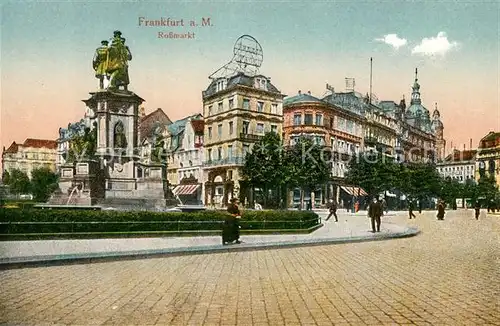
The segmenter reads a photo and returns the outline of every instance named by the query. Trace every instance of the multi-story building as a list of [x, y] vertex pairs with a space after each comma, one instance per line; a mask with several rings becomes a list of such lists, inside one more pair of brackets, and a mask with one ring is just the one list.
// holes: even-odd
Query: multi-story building
[[226, 205], [229, 199], [235, 197], [243, 201], [251, 195], [249, 190], [241, 179], [241, 171], [246, 153], [250, 151], [253, 143], [259, 139], [267, 132], [274, 132], [281, 135], [283, 118], [282, 109], [282, 103], [284, 96], [271, 82], [270, 78], [258, 74], [254, 75], [248, 75], [242, 72], [236, 72], [236, 74], [225, 77], [214, 78], [202, 95], [203, 99], [204, 133], [204, 157], [205, 205]]
[[450, 178], [458, 181], [461, 183], [465, 183], [469, 180], [475, 180], [476, 169], [475, 167], [476, 163], [475, 159], [477, 150], [465, 150], [461, 151], [455, 150], [450, 154], [442, 161], [437, 163], [437, 170], [442, 177], [446, 178]]
[[203, 160], [203, 142], [204, 122], [201, 114], [196, 114], [174, 122], [167, 127], [169, 136], [166, 143], [167, 149], [167, 176], [169, 183], [173, 187], [173, 192], [183, 204], [203, 203], [203, 172], [202, 168]]
[[153, 147], [158, 146], [157, 142], [164, 138], [167, 138], [168, 133], [167, 128], [172, 122], [165, 112], [160, 108], [146, 115], [144, 107], [141, 107], [139, 112], [138, 136], [140, 147], [140, 155], [146, 163], [150, 163], [157, 158], [152, 157], [153, 153]]
[[[327, 199], [333, 197], [340, 182], [344, 177], [347, 165], [352, 155], [358, 153], [362, 147], [363, 133], [362, 127], [364, 120], [362, 107], [355, 105], [358, 103], [354, 93], [333, 93], [320, 100], [309, 93], [303, 94], [300, 90], [298, 95], [288, 97], [283, 101], [284, 128], [284, 141], [286, 145], [293, 145], [299, 137], [311, 137], [316, 144], [329, 147], [333, 154], [332, 163], [332, 181], [325, 185], [320, 186], [313, 192], [304, 194], [305, 202], [311, 200], [314, 206], [319, 206], [325, 203]], [[298, 205], [301, 197], [300, 189], [295, 189], [292, 197], [294, 206]]]
[[492, 176], [496, 179], [496, 184], [500, 186], [500, 132], [496, 132], [490, 131], [486, 136], [482, 138], [479, 144], [476, 156], [476, 172], [475, 177], [477, 181], [483, 176]]
[[57, 142], [53, 140], [36, 139], [28, 138], [22, 144], [12, 143], [7, 149], [3, 148], [2, 157], [2, 162], [3, 172], [18, 169], [26, 173], [31, 179], [31, 173], [34, 169], [42, 167], [48, 168], [55, 172], [56, 168], [57, 146]]

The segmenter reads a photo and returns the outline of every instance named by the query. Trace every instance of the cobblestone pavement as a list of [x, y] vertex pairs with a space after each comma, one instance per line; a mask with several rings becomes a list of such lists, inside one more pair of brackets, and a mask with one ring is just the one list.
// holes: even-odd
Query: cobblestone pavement
[[0, 322], [25, 325], [56, 324], [88, 325], [93, 324], [142, 325], [379, 325], [415, 324], [420, 325], [500, 325], [500, 217], [482, 215], [478, 222], [472, 217], [473, 211], [448, 212], [445, 221], [436, 221], [434, 212], [426, 212], [411, 221], [402, 215], [387, 218], [416, 225], [424, 232], [412, 238], [385, 241], [259, 251], [199, 255], [92, 264], [19, 269], [0, 271]]

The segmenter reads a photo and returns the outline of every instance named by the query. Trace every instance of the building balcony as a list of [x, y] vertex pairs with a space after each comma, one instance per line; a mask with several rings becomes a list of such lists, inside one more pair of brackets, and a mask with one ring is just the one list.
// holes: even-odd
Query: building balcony
[[259, 140], [264, 136], [260, 135], [244, 133], [240, 133], [240, 139], [248, 141], [257, 141]]
[[195, 148], [199, 148], [203, 147], [203, 143], [201, 142], [195, 142], [194, 145]]
[[232, 156], [234, 157], [230, 157], [221, 159], [214, 159], [206, 161], [203, 164], [204, 167], [220, 166], [227, 165], [244, 165], [245, 159], [243, 156]]
[[364, 142], [366, 146], [375, 146], [378, 142], [377, 138], [375, 137], [369, 137], [369, 136], [364, 138]]

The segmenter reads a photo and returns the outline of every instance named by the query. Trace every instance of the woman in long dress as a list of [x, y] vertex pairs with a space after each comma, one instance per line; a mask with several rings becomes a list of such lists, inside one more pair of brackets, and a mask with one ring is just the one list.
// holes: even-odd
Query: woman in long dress
[[242, 243], [239, 239], [240, 235], [239, 224], [238, 222], [241, 217], [241, 214], [238, 206], [237, 205], [237, 198], [232, 198], [230, 204], [227, 209], [227, 211], [230, 215], [226, 219], [223, 226], [222, 237], [222, 241], [223, 245], [229, 244], [234, 242], [237, 244]]

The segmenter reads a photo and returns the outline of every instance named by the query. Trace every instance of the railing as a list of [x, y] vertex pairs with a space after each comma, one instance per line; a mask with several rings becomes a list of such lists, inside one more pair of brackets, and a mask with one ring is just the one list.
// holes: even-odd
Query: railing
[[241, 156], [235, 156], [231, 157], [222, 159], [212, 160], [205, 161], [203, 165], [206, 166], [213, 166], [228, 165], [232, 164], [243, 165], [245, 162], [245, 158]]

